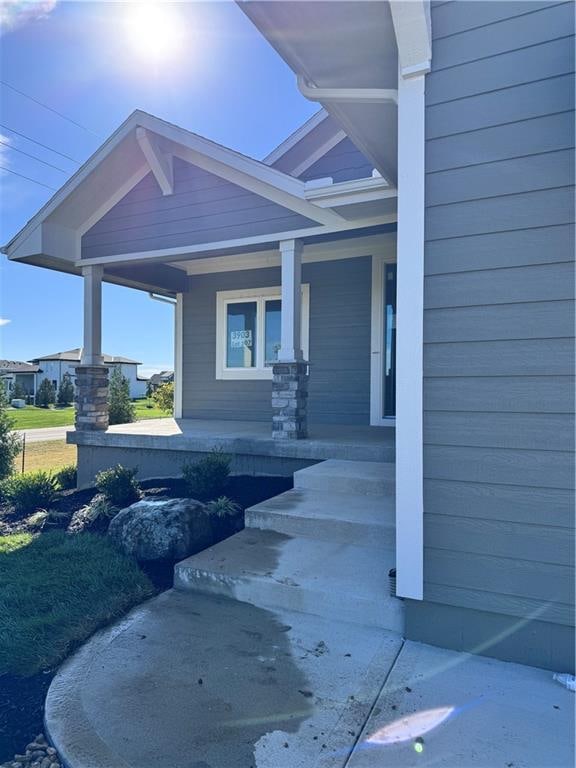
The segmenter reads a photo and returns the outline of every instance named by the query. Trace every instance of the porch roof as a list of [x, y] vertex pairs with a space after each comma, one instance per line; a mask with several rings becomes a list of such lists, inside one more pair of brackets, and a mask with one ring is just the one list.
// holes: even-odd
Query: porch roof
[[[396, 191], [381, 177], [334, 184], [330, 178], [306, 182], [264, 162], [258, 161], [141, 111], [135, 111], [101, 147], [2, 250], [10, 259], [80, 275], [83, 266], [96, 263], [105, 265], [104, 280], [160, 293], [173, 294], [183, 289], [184, 273], [170, 263], [209, 256], [260, 250], [276, 246], [283, 239], [322, 236], [372, 227], [394, 219]], [[158, 220], [151, 245], [114, 249], [114, 232], [105, 234], [107, 250], [97, 251], [94, 258], [81, 247], [88, 233], [121, 201], [146, 178], [161, 199], [173, 194], [178, 168], [194, 167], [198, 172], [243, 192], [249, 205], [272, 205], [269, 223], [254, 232], [234, 228], [234, 237], [218, 229], [188, 239], [184, 232], [173, 243], [165, 238], [162, 219]], [[273, 216], [283, 212], [276, 227]]]

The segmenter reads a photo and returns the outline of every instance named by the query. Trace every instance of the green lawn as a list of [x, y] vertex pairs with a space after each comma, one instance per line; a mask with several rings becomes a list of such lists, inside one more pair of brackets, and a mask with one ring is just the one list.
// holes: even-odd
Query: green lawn
[[153, 585], [135, 563], [115, 550], [105, 537], [89, 534], [70, 535], [63, 532], [53, 532], [35, 536], [24, 534], [0, 537], [0, 675], [7, 674], [29, 676], [57, 665], [75, 648], [98, 629], [123, 615], [133, 606], [154, 594]]
[[[74, 424], [74, 410], [73, 406], [60, 408], [41, 408], [34, 406], [27, 406], [22, 409], [7, 408], [15, 423], [14, 428], [18, 430], [50, 427], [68, 426]], [[137, 420], [164, 418], [170, 416], [156, 407], [148, 408], [146, 400], [139, 400], [134, 402]]]

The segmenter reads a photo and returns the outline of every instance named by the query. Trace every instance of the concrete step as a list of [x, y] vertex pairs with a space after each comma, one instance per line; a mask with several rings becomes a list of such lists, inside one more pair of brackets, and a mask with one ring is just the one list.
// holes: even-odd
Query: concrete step
[[364, 462], [330, 459], [320, 463], [294, 472], [294, 487], [300, 489], [367, 495], [387, 495], [394, 494], [395, 480], [395, 464], [382, 462]]
[[306, 536], [327, 541], [339, 541], [379, 547], [393, 546], [395, 525], [394, 496], [349, 494], [295, 488], [245, 510], [245, 527], [269, 530], [273, 530], [293, 536]]
[[402, 602], [389, 596], [388, 570], [395, 565], [393, 549], [363, 547], [356, 544], [302, 537], [294, 537], [274, 531], [251, 528], [177, 564], [175, 568], [175, 588], [231, 597], [265, 608], [293, 611], [370, 626], [375, 626], [401, 633], [403, 626]]

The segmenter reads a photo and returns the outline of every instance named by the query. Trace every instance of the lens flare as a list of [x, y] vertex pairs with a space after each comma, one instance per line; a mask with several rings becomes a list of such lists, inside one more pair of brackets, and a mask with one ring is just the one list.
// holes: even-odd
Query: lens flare
[[421, 737], [446, 721], [454, 711], [454, 707], [448, 706], [422, 711], [398, 719], [378, 730], [367, 739], [367, 743], [376, 746], [385, 746], [402, 743], [408, 741], [415, 741], [415, 751], [423, 751], [416, 748], [416, 744], [422, 746]]
[[134, 53], [143, 58], [158, 61], [175, 57], [182, 49], [185, 37], [185, 24], [179, 16], [176, 5], [158, 0], [150, 0], [146, 2], [136, 2], [127, 4], [127, 10], [125, 20], [125, 28], [127, 41]]

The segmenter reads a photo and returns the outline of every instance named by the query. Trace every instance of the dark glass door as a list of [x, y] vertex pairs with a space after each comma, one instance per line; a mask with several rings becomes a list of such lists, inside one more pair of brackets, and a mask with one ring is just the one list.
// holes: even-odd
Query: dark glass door
[[383, 414], [385, 418], [395, 417], [396, 379], [396, 264], [386, 264], [384, 274], [384, 350], [383, 361], [384, 365], [383, 408]]

